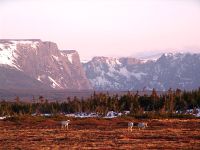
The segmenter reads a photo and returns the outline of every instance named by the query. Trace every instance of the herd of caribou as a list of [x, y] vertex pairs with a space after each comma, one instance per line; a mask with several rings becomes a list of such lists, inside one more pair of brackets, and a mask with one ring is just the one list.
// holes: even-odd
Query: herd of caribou
[[[128, 131], [132, 131], [133, 127], [136, 126], [140, 129], [138, 130], [143, 129], [145, 129], [147, 126], [148, 128], [147, 123], [141, 122], [143, 123], [140, 123], [128, 122]], [[63, 121], [59, 122], [61, 123], [61, 128], [66, 128], [68, 131], [69, 126], [68, 128], [70, 121], [71, 120], [66, 120], [68, 121]]]
[[147, 126], [148, 128], [147, 123], [141, 122], [143, 123], [139, 123], [129, 122], [128, 125], [128, 130], [132, 131], [133, 127], [136, 126], [140, 129], [138, 130], [142, 129], [145, 129]]

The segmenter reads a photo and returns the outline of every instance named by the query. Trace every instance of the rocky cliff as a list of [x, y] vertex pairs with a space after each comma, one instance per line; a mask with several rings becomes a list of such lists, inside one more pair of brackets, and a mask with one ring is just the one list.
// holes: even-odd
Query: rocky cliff
[[[12, 87], [12, 83], [13, 85], [17, 81], [24, 84], [16, 84], [15, 88], [33, 88], [31, 87], [40, 88], [69, 89], [90, 89], [92, 88], [87, 78], [80, 62], [79, 56], [76, 51], [59, 50], [56, 43], [45, 41], [45, 42], [38, 39], [28, 39], [22, 40], [9, 39], [0, 40], [0, 66], [4, 68], [4, 69], [0, 70], [0, 88]], [[14, 74], [11, 78], [7, 79], [7, 83], [1, 76], [7, 76], [7, 72], [3, 71], [5, 68]], [[27, 82], [31, 80], [33, 82]]]
[[119, 58], [97, 57], [93, 58], [92, 60], [88, 62], [83, 64], [88, 78], [92, 84], [95, 89], [104, 90], [144, 90], [142, 89], [150, 90], [154, 88], [161, 91], [166, 90], [170, 88], [176, 89], [177, 88], [189, 90], [194, 89], [200, 87], [200, 68], [199, 70], [200, 62], [200, 54], [180, 53], [167, 53], [162, 55], [156, 59], [144, 59], [146, 60], [131, 58]]

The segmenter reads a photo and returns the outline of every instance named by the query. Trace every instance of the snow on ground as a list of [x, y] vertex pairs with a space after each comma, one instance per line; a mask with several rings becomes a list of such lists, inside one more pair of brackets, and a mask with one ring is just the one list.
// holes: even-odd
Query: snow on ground
[[0, 120], [2, 120], [6, 119], [6, 116], [2, 116], [1, 118], [0, 116]]
[[105, 117], [103, 118], [114, 118], [122, 115], [122, 113], [118, 113], [113, 111], [108, 111]]
[[196, 114], [196, 117], [200, 117], [200, 108], [196, 110], [199, 112]]
[[3, 120], [7, 118], [10, 118], [12, 116], [2, 116], [1, 115], [0, 120]]
[[[123, 115], [129, 115], [130, 113], [130, 111], [117, 112], [113, 111], [109, 111], [104, 115], [100, 115], [97, 113], [92, 112], [90, 113], [81, 112], [75, 113], [61, 113], [61, 114], [66, 116], [68, 117], [83, 118], [96, 118], [98, 117], [103, 118], [110, 119], [122, 116]], [[200, 117], [200, 108], [199, 108], [195, 110], [197, 111], [196, 112], [195, 114], [193, 109], [187, 110], [185, 114], [189, 114], [193, 115], [197, 117]], [[42, 114], [33, 113], [32, 116], [34, 116], [38, 115], [48, 117], [53, 115], [54, 114], [50, 114], [46, 113]], [[1, 118], [0, 116], [0, 120], [2, 120], [11, 116], [2, 116]], [[184, 112], [180, 111], [176, 111], [177, 114], [181, 114]], [[144, 113], [146, 113], [149, 111], [144, 111]]]
[[196, 117], [200, 117], [200, 108], [196, 108], [198, 109], [187, 109], [186, 112], [180, 111], [176, 111], [177, 114], [188, 114], [192, 115]]

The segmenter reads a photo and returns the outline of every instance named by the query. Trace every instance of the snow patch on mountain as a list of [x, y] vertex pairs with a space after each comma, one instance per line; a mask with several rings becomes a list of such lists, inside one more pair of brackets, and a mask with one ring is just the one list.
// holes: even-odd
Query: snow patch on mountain
[[73, 64], [73, 61], [77, 54], [78, 53], [74, 50], [65, 50], [61, 52], [61, 55], [67, 57], [68, 61], [72, 64]]
[[127, 68], [123, 67], [121, 69], [120, 67], [119, 73], [124, 76], [128, 78], [130, 78], [130, 74], [131, 75], [129, 71], [128, 72]]
[[91, 79], [91, 82], [96, 85], [100, 86], [101, 85], [106, 85], [111, 83], [106, 79], [105, 78], [104, 76], [99, 76], [94, 79]]
[[14, 44], [8, 43], [4, 44], [0, 43], [0, 64], [8, 65], [18, 69], [19, 70], [20, 70], [18, 66], [15, 64], [15, 60], [18, 56], [19, 55], [15, 52], [16, 48], [16, 45]]
[[73, 62], [73, 54], [67, 54], [68, 59], [72, 65]]
[[141, 58], [141, 62], [144, 63], [146, 63], [150, 61], [156, 62], [163, 54], [164, 53], [159, 53], [157, 54], [156, 54], [148, 56]]
[[165, 53], [160, 56], [154, 59], [150, 58], [145, 61], [140, 59], [130, 58], [119, 58], [95, 57], [90, 61], [83, 64], [86, 74], [88, 78], [91, 82], [94, 88], [101, 90], [110, 90], [108, 89], [123, 90], [125, 89], [129, 90], [133, 89], [137, 90], [141, 90], [145, 87], [147, 89], [151, 89], [156, 88], [156, 89], [165, 91], [171, 88], [178, 88], [190, 90], [193, 89], [198, 88], [200, 84], [199, 75], [200, 77], [200, 68], [199, 70], [200, 62], [200, 54], [180, 53]]
[[41, 77], [42, 76], [38, 76], [37, 80], [41, 82], [42, 82]]
[[[44, 85], [48, 88], [52, 87], [58, 89], [90, 89], [92, 88], [87, 78], [80, 62], [79, 54], [74, 50], [69, 50], [63, 51], [59, 50], [56, 43], [46, 41], [42, 41], [38, 39], [17, 40], [13, 39], [0, 39], [0, 68], [2, 66], [17, 69], [24, 73], [18, 73], [19, 76], [13, 76], [13, 80], [8, 83], [17, 82], [17, 79], [21, 79], [20, 75], [22, 74], [27, 77], [27, 80], [34, 79], [26, 84], [20, 80], [21, 84], [16, 85], [16, 87], [19, 86], [23, 87], [23, 85], [34, 84], [34, 86], [29, 85], [34, 88], [38, 85]], [[8, 84], [5, 80], [1, 78], [1, 72], [0, 77], [0, 82]], [[3, 72], [2, 77], [6, 76], [7, 72]], [[14, 72], [11, 69], [10, 72]], [[12, 86], [16, 84], [13, 83]]]
[[59, 60], [58, 56], [52, 55], [52, 58], [56, 60], [56, 61], [60, 61]]
[[[17, 49], [18, 46], [29, 46], [34, 49], [36, 49], [39, 43], [40, 42], [35, 41], [21, 40], [23, 41], [19, 40], [8, 40], [10, 41], [4, 40], [0, 40], [0, 64], [8, 65], [13, 67], [19, 70], [20, 70], [20, 69], [16, 62], [18, 62], [15, 60], [19, 57]], [[29, 50], [29, 48], [26, 49]]]
[[146, 76], [147, 74], [148, 73], [140, 72], [133, 72], [132, 74], [137, 80], [141, 80], [143, 76]]
[[51, 82], [52, 80], [52, 85], [50, 85], [54, 88], [58, 87], [61, 88], [62, 88], [52, 77], [48, 76], [48, 77], [50, 80]]

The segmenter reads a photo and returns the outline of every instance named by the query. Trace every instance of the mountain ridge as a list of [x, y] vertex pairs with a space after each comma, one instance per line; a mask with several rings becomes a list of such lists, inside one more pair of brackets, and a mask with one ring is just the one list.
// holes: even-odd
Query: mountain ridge
[[[140, 90], [145, 88], [151, 90], [155, 88], [159, 90], [167, 90], [170, 88], [179, 88], [189, 90], [194, 89], [199, 87], [200, 83], [198, 76], [200, 76], [200, 69], [197, 68], [200, 64], [200, 53], [164, 53], [156, 59], [140, 59], [128, 57], [117, 58], [109, 57], [99, 57], [101, 58], [96, 57], [87, 63], [83, 63], [84, 68], [87, 76], [90, 81], [95, 89], [102, 90], [134, 90]], [[189, 72], [195, 73], [193, 74]]]
[[[40, 39], [14, 40], [0, 39], [0, 62], [1, 66], [9, 66], [19, 71], [27, 76], [32, 78], [34, 80], [38, 81], [42, 84], [47, 88], [62, 89], [92, 89], [91, 85], [85, 75], [85, 73], [80, 62], [79, 54], [75, 51], [65, 51], [59, 50], [56, 43], [47, 41], [41, 41]], [[16, 74], [13, 78], [14, 83], [15, 77], [20, 79], [20, 75]], [[5, 75], [3, 76], [7, 76], [5, 71], [0, 73]], [[4, 84], [4, 80], [0, 79], [0, 83]], [[11, 78], [9, 83], [13, 83]], [[19, 88], [23, 88], [20, 85]], [[22, 78], [20, 81], [23, 82]], [[30, 85], [30, 87], [34, 85]]]

